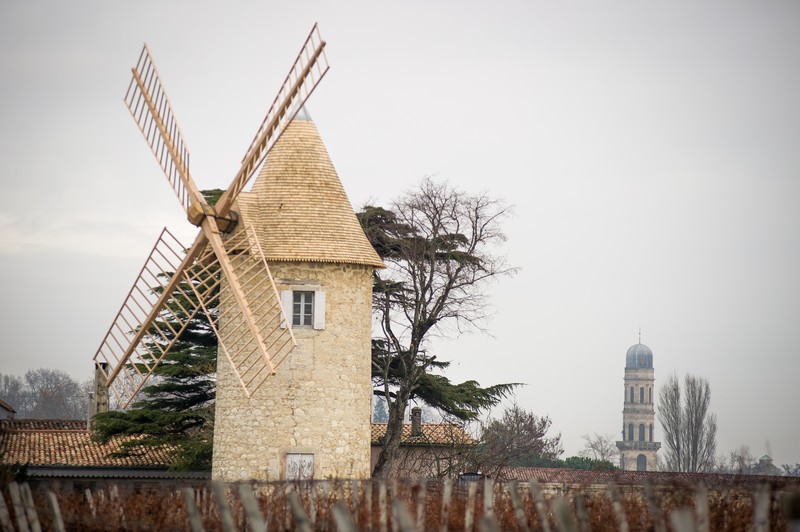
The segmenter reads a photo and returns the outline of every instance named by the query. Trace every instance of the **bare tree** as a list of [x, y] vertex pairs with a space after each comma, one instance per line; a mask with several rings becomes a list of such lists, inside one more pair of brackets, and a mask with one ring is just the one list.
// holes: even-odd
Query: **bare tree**
[[64, 371], [44, 368], [27, 371], [24, 378], [11, 375], [0, 375], [0, 397], [13, 406], [17, 412], [17, 418], [24, 418], [53, 419], [57, 418], [68, 419], [76, 419], [85, 418], [88, 413], [88, 396], [92, 383], [88, 380], [80, 384]]
[[449, 365], [428, 352], [429, 337], [433, 334], [466, 328], [480, 328], [489, 312], [485, 292], [487, 284], [499, 277], [515, 272], [495, 250], [505, 239], [499, 223], [509, 211], [505, 206], [485, 195], [470, 195], [426, 178], [418, 189], [394, 202], [391, 210], [365, 206], [359, 217], [368, 237], [386, 264], [386, 269], [375, 273], [373, 292], [373, 307], [380, 334], [373, 343], [373, 378], [380, 394], [386, 399], [389, 409], [388, 426], [373, 475], [384, 476], [400, 445], [404, 412], [410, 400], [416, 397], [428, 404], [463, 421], [474, 419], [480, 410], [494, 405], [513, 389], [513, 383], [481, 388], [475, 380], [453, 385], [446, 377], [432, 373]]
[[748, 446], [743, 445], [737, 450], [730, 452], [727, 467], [728, 472], [736, 474], [748, 474], [758, 463], [758, 459], [753, 455], [752, 455]]
[[15, 375], [0, 374], [0, 398], [10, 405], [15, 409], [17, 417], [24, 418], [30, 410], [33, 400], [31, 390], [27, 387], [23, 378]]
[[664, 468], [671, 471], [700, 472], [709, 471], [714, 468], [715, 462], [717, 424], [715, 415], [709, 411], [711, 396], [710, 386], [707, 380], [687, 374], [684, 381], [684, 393], [683, 400], [679, 381], [675, 375], [670, 376], [660, 390], [658, 417], [664, 432]]
[[472, 449], [473, 469], [500, 479], [502, 468], [508, 466], [533, 467], [549, 467], [554, 465], [563, 453], [560, 433], [552, 436], [548, 435], [552, 422], [548, 415], [541, 417], [515, 404], [505, 409], [501, 418], [488, 420], [481, 426], [478, 444]]
[[579, 452], [579, 456], [595, 460], [608, 462], [615, 465], [619, 465], [619, 450], [616, 446], [614, 435], [602, 435], [596, 432], [592, 435], [587, 434], [581, 435], [585, 442], [584, 449]]
[[792, 465], [790, 464], [783, 464], [782, 467], [786, 476], [800, 477], [800, 463], [796, 463]]

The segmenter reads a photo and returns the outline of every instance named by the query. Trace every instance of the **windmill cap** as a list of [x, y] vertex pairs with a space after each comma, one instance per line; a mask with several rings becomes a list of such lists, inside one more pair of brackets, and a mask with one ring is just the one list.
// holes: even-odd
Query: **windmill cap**
[[[296, 119], [290, 123], [274, 146], [253, 185], [252, 190], [239, 196], [239, 207], [246, 222], [255, 226], [266, 259], [273, 261], [294, 261], [329, 262], [366, 265], [381, 268], [384, 264], [369, 242], [356, 216], [314, 123], [308, 119]], [[308, 117], [308, 113], [301, 109], [297, 116]]]

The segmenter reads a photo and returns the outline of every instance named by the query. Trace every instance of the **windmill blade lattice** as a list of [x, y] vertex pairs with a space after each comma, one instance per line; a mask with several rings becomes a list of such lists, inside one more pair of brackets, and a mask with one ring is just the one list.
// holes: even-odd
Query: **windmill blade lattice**
[[326, 42], [321, 38], [317, 24], [315, 24], [306, 40], [248, 149], [242, 161], [241, 167], [233, 181], [217, 204], [218, 211], [224, 215], [235, 199], [259, 167], [288, 124], [296, 115], [329, 69], [329, 65], [324, 50]]
[[108, 380], [109, 386], [120, 405], [125, 408], [143, 386], [186, 328], [202, 307], [195, 291], [173, 279], [175, 272], [180, 272], [186, 255], [184, 246], [165, 228], [160, 235], [150, 254], [94, 357]]
[[183, 207], [187, 212], [192, 201], [199, 201], [201, 197], [190, 177], [189, 170], [189, 152], [157, 70], [146, 43], [143, 48], [136, 66], [132, 71], [133, 75], [124, 99], [125, 103]]
[[[242, 230], [224, 239], [225, 259], [230, 261], [235, 277], [209, 289], [202, 281], [207, 278], [208, 270], [221, 270], [219, 255], [209, 246], [198, 259], [195, 266], [185, 272], [185, 276], [190, 285], [195, 287], [197, 300], [201, 301], [216, 334], [221, 352], [225, 354], [248, 397], [254, 393], [275, 370], [297, 344], [276, 287], [254, 229], [248, 225]], [[235, 299], [234, 292], [241, 289], [243, 298], [249, 303], [244, 310]], [[257, 336], [251, 332], [245, 310], [250, 313], [257, 326]]]
[[256, 390], [296, 345], [289, 321], [284, 314], [274, 282], [253, 229], [248, 227], [236, 231], [238, 216], [228, 216], [235, 200], [283, 132], [329, 69], [318, 27], [312, 29], [245, 155], [240, 170], [214, 207], [209, 206], [189, 174], [189, 152], [147, 45], [142, 50], [124, 101], [192, 223], [202, 228], [189, 252], [167, 231], [163, 231], [94, 358], [123, 409], [129, 404], [199, 312], [206, 314], [222, 348], [248, 396]]

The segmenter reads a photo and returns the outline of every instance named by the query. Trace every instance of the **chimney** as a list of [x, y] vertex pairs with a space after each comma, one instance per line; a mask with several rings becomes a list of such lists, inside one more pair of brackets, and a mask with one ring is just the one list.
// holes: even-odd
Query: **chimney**
[[422, 421], [421, 416], [422, 412], [421, 408], [417, 407], [413, 407], [411, 410], [411, 437], [417, 437], [422, 436]]
[[94, 397], [90, 402], [90, 416], [86, 427], [91, 430], [91, 419], [95, 414], [108, 411], [109, 407], [109, 402], [108, 387], [105, 385], [107, 380], [106, 375], [108, 364], [103, 362], [95, 362], [94, 388], [94, 392], [89, 395]]

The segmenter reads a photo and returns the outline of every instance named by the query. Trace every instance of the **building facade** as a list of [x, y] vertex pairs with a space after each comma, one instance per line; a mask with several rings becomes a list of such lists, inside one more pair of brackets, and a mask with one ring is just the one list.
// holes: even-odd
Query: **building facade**
[[627, 350], [624, 378], [624, 398], [622, 440], [616, 442], [620, 455], [620, 468], [624, 470], [639, 471], [656, 470], [657, 454], [661, 444], [655, 440], [654, 377], [653, 354], [650, 348], [640, 342], [632, 346]]

